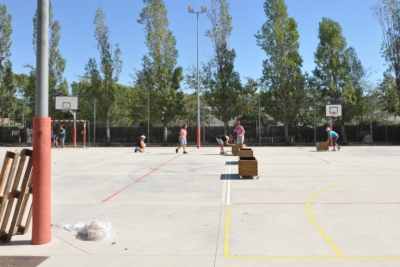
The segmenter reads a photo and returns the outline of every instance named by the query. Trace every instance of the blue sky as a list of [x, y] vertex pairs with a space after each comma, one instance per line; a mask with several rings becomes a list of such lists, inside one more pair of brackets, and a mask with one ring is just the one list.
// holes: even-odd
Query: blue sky
[[[61, 39], [59, 47], [61, 53], [68, 63], [64, 75], [69, 83], [80, 80], [78, 76], [84, 74], [84, 66], [92, 56], [98, 60], [99, 54], [95, 46], [93, 19], [97, 8], [101, 6], [106, 16], [105, 22], [110, 31], [110, 39], [112, 44], [119, 43], [122, 53], [123, 69], [119, 80], [120, 84], [131, 85], [133, 81], [131, 75], [135, 73], [135, 69], [140, 69], [143, 55], [148, 51], [145, 45], [143, 26], [136, 22], [143, 7], [143, 0], [53, 0], [53, 19], [59, 21], [61, 25]], [[370, 7], [379, 0], [286, 0], [289, 16], [297, 20], [300, 37], [300, 53], [303, 59], [303, 71], [310, 73], [315, 68], [314, 59], [314, 53], [319, 41], [317, 36], [318, 26], [323, 17], [328, 17], [338, 22], [341, 26], [348, 45], [354, 47], [364, 67], [370, 70], [370, 80], [374, 83], [378, 82], [386, 68], [384, 59], [380, 56], [380, 49], [382, 41], [382, 33], [378, 22], [373, 18]], [[259, 78], [262, 74], [262, 62], [265, 57], [265, 52], [258, 47], [254, 36], [266, 20], [263, 8], [264, 0], [230, 0], [230, 8], [233, 30], [229, 42], [230, 47], [235, 49], [237, 56], [235, 63], [235, 70], [239, 72], [243, 82], [245, 77]], [[187, 12], [187, 6], [194, 6], [196, 11], [200, 11], [201, 6], [211, 6], [211, 0], [164, 0], [168, 11], [169, 28], [177, 39], [177, 48], [179, 52], [178, 64], [185, 69], [192, 65], [196, 65], [196, 15]], [[35, 65], [36, 60], [34, 54], [32, 43], [33, 24], [32, 19], [37, 6], [37, 1], [28, 1], [4, 0], [0, 3], [5, 4], [13, 18], [12, 23], [13, 27], [11, 57], [14, 73], [28, 73], [28, 69], [22, 66], [26, 64]], [[200, 54], [200, 61], [207, 61], [213, 54], [211, 42], [203, 33], [212, 27], [206, 14], [201, 14], [199, 18]]]

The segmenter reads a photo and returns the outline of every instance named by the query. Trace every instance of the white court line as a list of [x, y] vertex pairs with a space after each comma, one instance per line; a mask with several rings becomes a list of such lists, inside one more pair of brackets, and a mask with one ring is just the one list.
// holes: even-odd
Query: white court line
[[227, 170], [228, 178], [227, 189], [227, 193], [226, 204], [229, 205], [230, 205], [230, 196], [231, 192], [230, 187], [231, 181], [230, 177], [231, 173], [231, 164], [228, 164], [228, 172]]
[[[224, 204], [225, 204], [226, 194], [227, 183], [227, 179], [224, 179], [223, 187], [222, 198], [221, 203]], [[225, 172], [226, 175], [227, 171], [228, 165], [226, 165]]]

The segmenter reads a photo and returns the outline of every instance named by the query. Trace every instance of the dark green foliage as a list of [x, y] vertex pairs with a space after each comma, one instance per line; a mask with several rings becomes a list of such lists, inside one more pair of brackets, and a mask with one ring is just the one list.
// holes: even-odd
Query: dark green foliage
[[255, 36], [258, 44], [266, 53], [267, 58], [263, 62], [263, 74], [261, 81], [266, 89], [261, 95], [261, 100], [262, 106], [267, 112], [271, 116], [277, 121], [282, 122], [285, 126], [286, 143], [289, 143], [288, 126], [291, 124], [296, 124], [299, 120], [299, 112], [303, 105], [306, 94], [304, 89], [305, 85], [305, 80], [301, 72], [302, 59], [298, 52], [299, 46], [299, 35], [297, 29], [297, 22], [292, 18], [288, 17], [286, 3], [282, 0], [267, 0], [264, 4], [264, 9], [267, 19], [262, 28]]

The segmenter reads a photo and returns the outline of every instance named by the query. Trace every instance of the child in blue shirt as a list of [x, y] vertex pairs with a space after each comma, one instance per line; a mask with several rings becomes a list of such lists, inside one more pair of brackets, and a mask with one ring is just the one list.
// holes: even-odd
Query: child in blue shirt
[[329, 127], [327, 127], [326, 130], [327, 134], [328, 132], [328, 137], [327, 142], [329, 142], [329, 139], [332, 138], [333, 142], [333, 151], [336, 151], [336, 147], [338, 152], [340, 150], [340, 146], [336, 143], [339, 137], [339, 135]]

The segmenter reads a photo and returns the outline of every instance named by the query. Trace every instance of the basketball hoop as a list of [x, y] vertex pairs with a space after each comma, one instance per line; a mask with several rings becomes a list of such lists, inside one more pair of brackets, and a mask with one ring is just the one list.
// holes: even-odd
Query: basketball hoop
[[332, 111], [331, 111], [332, 117], [335, 117], [336, 119], [338, 112]]

